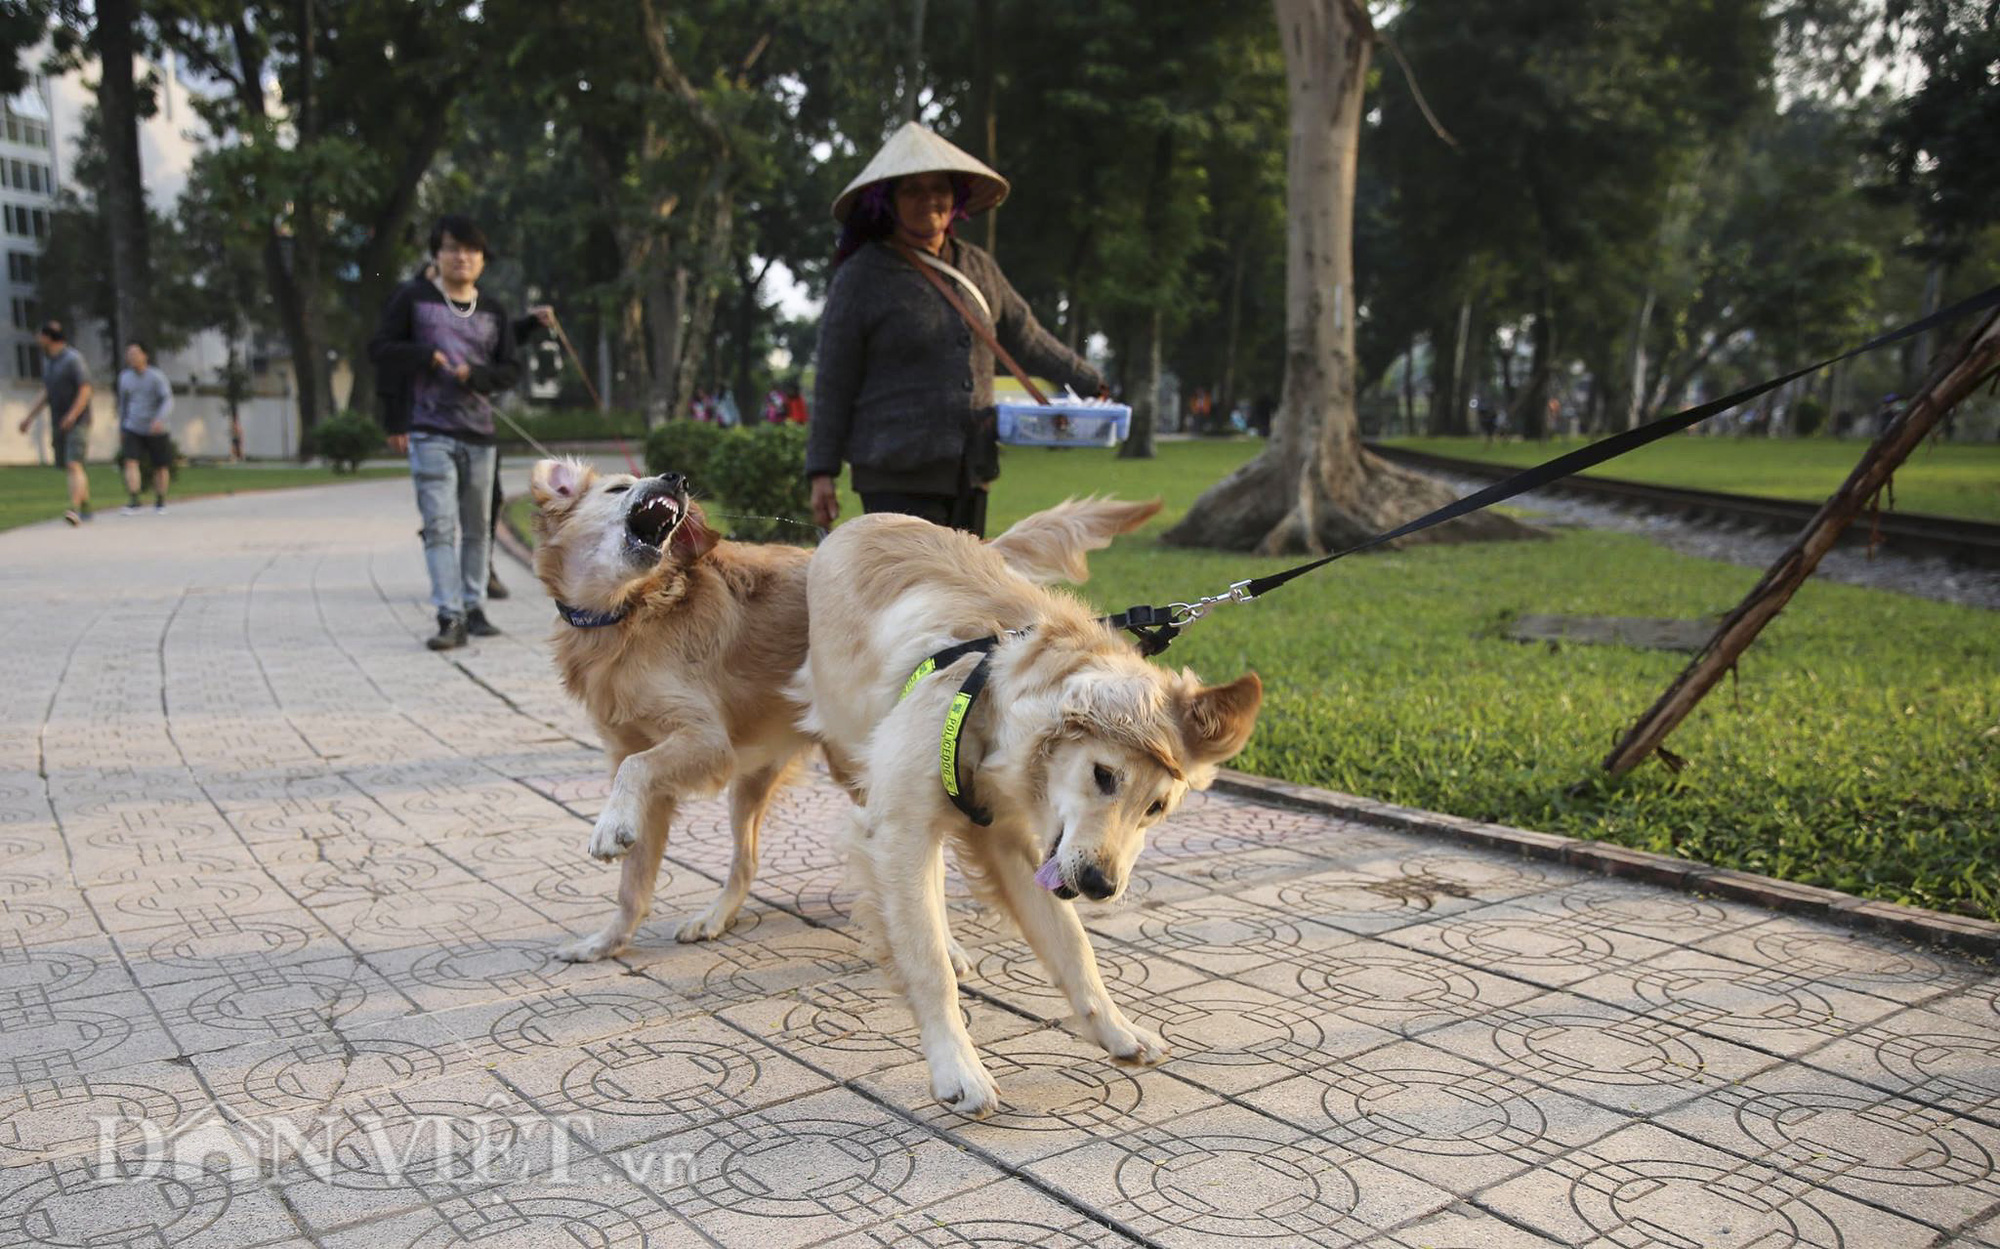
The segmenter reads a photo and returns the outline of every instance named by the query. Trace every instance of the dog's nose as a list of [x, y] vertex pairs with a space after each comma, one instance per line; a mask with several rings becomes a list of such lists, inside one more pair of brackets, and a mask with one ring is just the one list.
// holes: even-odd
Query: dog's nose
[[677, 492], [686, 486], [686, 479], [683, 474], [672, 472], [665, 472], [658, 475], [658, 479], [669, 489]]
[[1085, 895], [1094, 900], [1103, 900], [1109, 898], [1116, 890], [1115, 886], [1096, 865], [1087, 865], [1078, 872], [1077, 887]]

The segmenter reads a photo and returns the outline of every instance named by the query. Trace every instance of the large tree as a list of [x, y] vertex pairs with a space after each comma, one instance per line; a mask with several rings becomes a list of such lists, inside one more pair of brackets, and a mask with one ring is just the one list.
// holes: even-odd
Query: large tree
[[222, 90], [198, 102], [212, 129], [228, 140], [201, 156], [194, 177], [209, 182], [212, 210], [232, 212], [240, 230], [257, 238], [265, 276], [292, 359], [302, 426], [309, 431], [333, 406], [329, 355], [341, 344], [356, 378], [350, 402], [363, 403], [372, 384], [360, 339], [402, 273], [408, 245], [405, 233], [418, 189], [452, 121], [454, 103], [480, 66], [483, 24], [446, 0], [358, 0], [332, 9], [303, 0], [224, 4], [216, 0], [160, 0], [156, 16], [164, 42]]
[[[1352, 244], [1357, 149], [1367, 68], [1376, 36], [1371, 19], [1358, 0], [1274, 0], [1291, 99], [1287, 175], [1286, 358], [1282, 394], [1269, 445], [1262, 454], [1207, 491], [1165, 536], [1172, 543], [1277, 552], [1323, 552], [1363, 539], [1454, 497], [1444, 485], [1389, 464], [1362, 449], [1355, 409], [1355, 298]], [[1418, 540], [1525, 535], [1525, 527], [1487, 512], [1415, 535]]]

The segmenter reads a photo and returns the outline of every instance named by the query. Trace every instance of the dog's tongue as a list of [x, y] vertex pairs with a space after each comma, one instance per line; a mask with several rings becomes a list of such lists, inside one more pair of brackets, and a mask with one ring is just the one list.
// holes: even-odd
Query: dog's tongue
[[1057, 856], [1051, 855], [1047, 861], [1039, 868], [1034, 877], [1035, 882], [1046, 890], [1053, 892], [1062, 886]]

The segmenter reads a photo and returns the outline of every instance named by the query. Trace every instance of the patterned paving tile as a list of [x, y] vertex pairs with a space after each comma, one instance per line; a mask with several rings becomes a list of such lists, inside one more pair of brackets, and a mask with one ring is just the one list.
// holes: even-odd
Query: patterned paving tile
[[1073, 1150], [1029, 1165], [1029, 1173], [1071, 1199], [1099, 1211], [1118, 1226], [1163, 1245], [1345, 1246], [1366, 1243], [1380, 1230], [1449, 1204], [1449, 1194], [1244, 1107], [1224, 1106]]
[[1283, 1121], [1306, 1128], [1351, 1152], [1417, 1176], [1457, 1196], [1466, 1196], [1540, 1166], [1623, 1125], [1622, 1115], [1549, 1090], [1520, 1077], [1497, 1073], [1423, 1043], [1404, 1041], [1337, 1062], [1249, 1094], [1244, 1100]]
[[941, 1108], [931, 1096], [928, 1065], [921, 1061], [866, 1077], [859, 1084], [876, 1097], [957, 1140], [1015, 1167], [1096, 1139], [1117, 1139], [1151, 1125], [1171, 1122], [1220, 1103], [1217, 1095], [1174, 1078], [1164, 1070], [1136, 1071], [1118, 1066], [1094, 1045], [1054, 1028], [1045, 1028], [981, 1046], [981, 1058], [1001, 1091], [1002, 1108], [989, 1118], [974, 1123]]
[[1747, 1249], [1781, 1245], [1809, 1249], [1843, 1249], [1860, 1245], [1890, 1249], [1931, 1245], [1938, 1236], [1935, 1229], [1815, 1187], [1810, 1179], [1757, 1163], [1639, 1123], [1484, 1194], [1481, 1205], [1576, 1249], [1620, 1249], [1640, 1245], [1712, 1246]]

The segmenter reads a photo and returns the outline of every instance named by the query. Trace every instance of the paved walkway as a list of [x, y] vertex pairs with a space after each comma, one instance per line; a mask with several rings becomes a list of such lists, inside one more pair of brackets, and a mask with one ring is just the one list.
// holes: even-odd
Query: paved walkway
[[548, 950], [603, 918], [615, 877], [581, 852], [605, 780], [587, 728], [556, 687], [542, 646], [550, 608], [517, 570], [521, 596], [495, 608], [508, 635], [441, 658], [418, 645], [430, 627], [408, 485], [384, 482], [184, 504], [168, 513], [0, 536], [0, 1246], [485, 1245], [1232, 1245], [1822, 1247], [2000, 1245], [2000, 979], [1970, 963], [1805, 922], [1216, 796], [1189, 805], [1145, 853], [1131, 904], [1089, 913], [1106, 976], [1128, 1011], [1172, 1040], [1178, 1057], [1145, 1073], [1120, 1070], [1056, 1026], [1060, 1006], [1019, 941], [961, 903], [954, 929], [974, 955], [967, 1012], [1009, 1107], [987, 1123], [962, 1122], [933, 1106], [905, 1013], [850, 939], [831, 831], [842, 800], [820, 782], [784, 797], [745, 921], [719, 943], [676, 946], [672, 925], [712, 891], [727, 839], [713, 803], [676, 832], [655, 918], [622, 963], [566, 967]]

